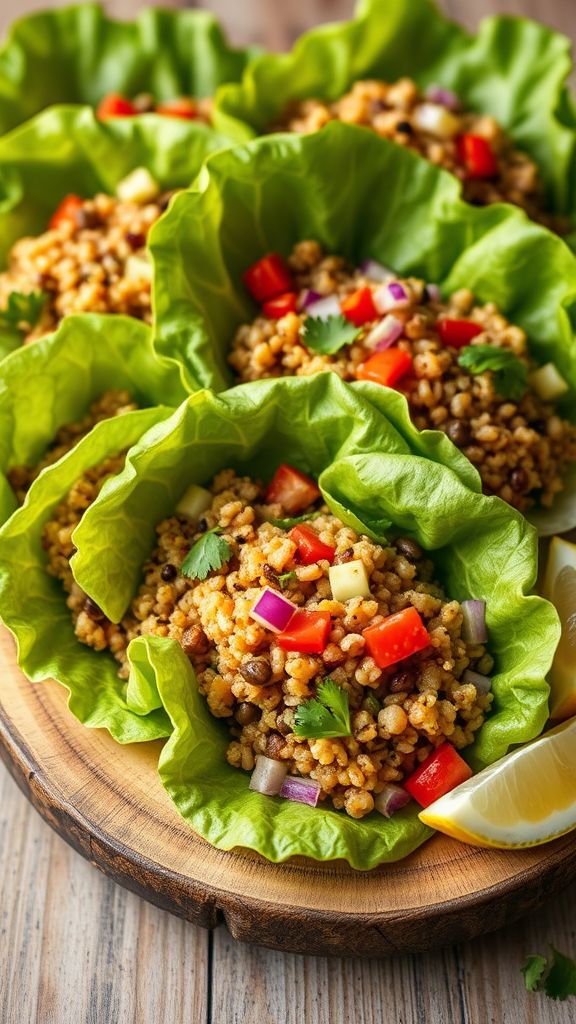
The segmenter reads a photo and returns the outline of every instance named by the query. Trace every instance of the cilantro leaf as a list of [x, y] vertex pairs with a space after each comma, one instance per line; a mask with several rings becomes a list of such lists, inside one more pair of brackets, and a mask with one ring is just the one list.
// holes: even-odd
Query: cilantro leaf
[[314, 511], [303, 515], [291, 518], [276, 518], [270, 517], [267, 521], [273, 525], [281, 529], [288, 530], [302, 523], [310, 521], [318, 517], [321, 513], [318, 511]]
[[339, 687], [332, 679], [328, 678], [317, 686], [317, 697], [298, 706], [295, 716], [295, 726], [294, 731], [296, 735], [311, 738], [333, 738], [351, 735], [349, 703], [347, 692]]
[[576, 962], [551, 946], [552, 955], [548, 961], [544, 956], [534, 955], [529, 957], [521, 970], [524, 975], [526, 987], [529, 991], [543, 991], [549, 998], [564, 1000], [571, 996], [576, 996]]
[[284, 589], [287, 583], [292, 579], [297, 577], [296, 571], [290, 571], [285, 573], [284, 573], [277, 576], [278, 581], [281, 589]]
[[39, 321], [48, 297], [46, 293], [39, 291], [26, 294], [15, 291], [9, 295], [7, 307], [0, 311], [0, 326], [26, 331], [31, 330]]
[[333, 354], [339, 351], [343, 346], [352, 344], [358, 336], [361, 330], [349, 321], [342, 315], [321, 318], [308, 317], [302, 329], [303, 341], [307, 348], [321, 354]]
[[522, 398], [527, 389], [527, 367], [511, 350], [499, 348], [491, 345], [466, 346], [462, 351], [458, 360], [459, 365], [474, 375], [490, 371], [494, 372], [494, 383], [498, 394], [516, 401]]
[[220, 527], [216, 527], [201, 536], [190, 549], [181, 567], [181, 573], [192, 579], [205, 580], [211, 571], [219, 569], [231, 556], [232, 552], [229, 543], [219, 535], [223, 532]]

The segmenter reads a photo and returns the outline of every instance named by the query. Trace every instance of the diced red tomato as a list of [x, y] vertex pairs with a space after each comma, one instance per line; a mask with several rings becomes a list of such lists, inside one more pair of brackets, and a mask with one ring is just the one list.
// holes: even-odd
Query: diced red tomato
[[321, 654], [326, 648], [331, 625], [331, 618], [328, 612], [300, 610], [294, 613], [287, 628], [275, 637], [282, 650], [311, 654]]
[[297, 293], [289, 291], [277, 296], [263, 303], [263, 314], [270, 319], [278, 319], [286, 315], [291, 312], [296, 312], [297, 306]]
[[400, 348], [391, 348], [376, 353], [358, 367], [356, 371], [356, 379], [372, 381], [386, 386], [393, 387], [402, 378], [411, 372], [413, 365], [411, 355]]
[[444, 795], [472, 777], [473, 772], [469, 766], [449, 742], [443, 742], [403, 783], [404, 787], [410, 794], [423, 808], [427, 807]]
[[372, 291], [369, 287], [364, 287], [354, 292], [341, 301], [341, 310], [344, 317], [358, 327], [359, 327], [378, 318], [379, 314], [373, 302]]
[[121, 95], [116, 93], [110, 93], [102, 99], [97, 109], [97, 117], [101, 120], [106, 120], [119, 117], [127, 117], [136, 115], [137, 111], [133, 104], [127, 99]]
[[481, 136], [472, 134], [464, 134], [458, 137], [457, 144], [458, 159], [465, 167], [469, 178], [495, 178], [498, 173], [498, 163], [496, 155], [489, 142]]
[[368, 652], [380, 668], [386, 668], [428, 647], [430, 643], [430, 637], [418, 612], [411, 606], [386, 618], [380, 622], [364, 630], [363, 634]]
[[320, 491], [315, 482], [303, 473], [288, 464], [281, 464], [276, 471], [272, 480], [267, 489], [265, 496], [266, 503], [280, 503], [289, 515], [295, 515], [301, 512], [320, 497]]
[[50, 229], [56, 229], [63, 221], [74, 221], [76, 213], [84, 206], [84, 200], [80, 197], [74, 194], [68, 194], [61, 202], [52, 216], [49, 222]]
[[298, 553], [299, 561], [304, 565], [308, 565], [313, 564], [321, 560], [327, 560], [332, 564], [336, 552], [336, 548], [321, 541], [317, 532], [311, 527], [305, 524], [293, 528], [289, 534], [290, 538], [298, 545]]
[[437, 327], [440, 337], [444, 344], [457, 349], [467, 346], [473, 338], [477, 337], [484, 330], [481, 326], [468, 320], [460, 320], [445, 318], [438, 320]]
[[292, 290], [292, 279], [290, 270], [284, 259], [278, 253], [269, 253], [246, 270], [243, 276], [243, 281], [255, 300], [261, 303]]
[[197, 104], [193, 99], [186, 97], [182, 97], [158, 103], [155, 108], [155, 112], [160, 115], [189, 120], [193, 120], [198, 118], [198, 108]]

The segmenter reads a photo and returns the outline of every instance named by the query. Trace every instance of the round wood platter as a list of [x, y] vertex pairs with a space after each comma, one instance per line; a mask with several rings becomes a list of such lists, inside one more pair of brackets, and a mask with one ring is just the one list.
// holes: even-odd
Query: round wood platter
[[570, 882], [576, 872], [576, 836], [568, 836], [546, 846], [518, 852], [483, 851], [437, 835], [408, 859], [368, 872], [356, 872], [343, 862], [322, 864], [304, 859], [276, 866], [247, 851], [220, 852], [195, 835], [177, 813], [156, 774], [159, 743], [119, 746], [104, 731], [84, 729], [67, 710], [65, 690], [53, 681], [31, 685], [16, 667], [14, 642], [6, 630], [0, 630], [0, 752], [13, 776], [45, 820], [72, 846], [113, 879], [158, 906], [209, 929], [224, 920], [235, 938], [293, 953], [374, 956], [423, 951], [493, 930], [527, 913]]

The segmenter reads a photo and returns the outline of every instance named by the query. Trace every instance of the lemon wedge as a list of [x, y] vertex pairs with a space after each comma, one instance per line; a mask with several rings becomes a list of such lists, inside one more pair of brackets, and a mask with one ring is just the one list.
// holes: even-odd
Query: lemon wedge
[[576, 828], [576, 717], [557, 726], [538, 739], [509, 754], [441, 798], [420, 813], [419, 818], [425, 824], [471, 845], [504, 848], [519, 848], [539, 845], [566, 833]]
[[548, 679], [551, 686], [551, 719], [560, 720], [576, 715], [576, 545], [558, 537], [554, 537], [551, 542], [543, 586], [543, 595], [555, 605], [562, 623], [562, 635]]

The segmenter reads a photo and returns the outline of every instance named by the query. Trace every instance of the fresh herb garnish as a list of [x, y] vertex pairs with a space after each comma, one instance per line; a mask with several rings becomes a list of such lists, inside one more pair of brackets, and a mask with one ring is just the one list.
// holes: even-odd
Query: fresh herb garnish
[[302, 329], [303, 341], [307, 348], [321, 354], [333, 354], [339, 351], [343, 346], [352, 344], [360, 334], [360, 329], [350, 322], [342, 315], [332, 316], [323, 319], [321, 318], [308, 317]]
[[524, 976], [527, 991], [541, 991], [551, 998], [555, 999], [564, 1000], [570, 996], [576, 996], [576, 962], [551, 946], [551, 956], [548, 961], [546, 957], [539, 955], [534, 955], [529, 957], [521, 969]]
[[39, 291], [26, 294], [15, 291], [9, 295], [7, 307], [0, 311], [0, 327], [28, 331], [33, 329], [39, 321], [48, 297], [46, 293]]
[[231, 549], [229, 543], [219, 535], [223, 532], [220, 527], [216, 527], [201, 536], [191, 548], [181, 566], [181, 573], [192, 579], [205, 580], [211, 571], [219, 569], [231, 556]]
[[288, 582], [292, 579], [298, 578], [295, 571], [290, 571], [276, 576], [281, 589], [284, 589]]
[[494, 383], [498, 394], [516, 401], [522, 398], [527, 389], [527, 369], [524, 363], [510, 350], [495, 347], [491, 345], [467, 346], [462, 350], [458, 361], [460, 366], [468, 370], [471, 374], [475, 375], [490, 371], [494, 372]]
[[349, 702], [347, 692], [339, 687], [332, 679], [328, 678], [317, 686], [317, 697], [298, 706], [295, 716], [295, 726], [294, 731], [296, 735], [308, 738], [331, 738], [347, 736], [351, 734]]
[[316, 518], [321, 514], [320, 511], [314, 511], [312, 512], [291, 518], [276, 518], [270, 517], [267, 521], [274, 526], [284, 530], [288, 530], [302, 523], [310, 521]]

